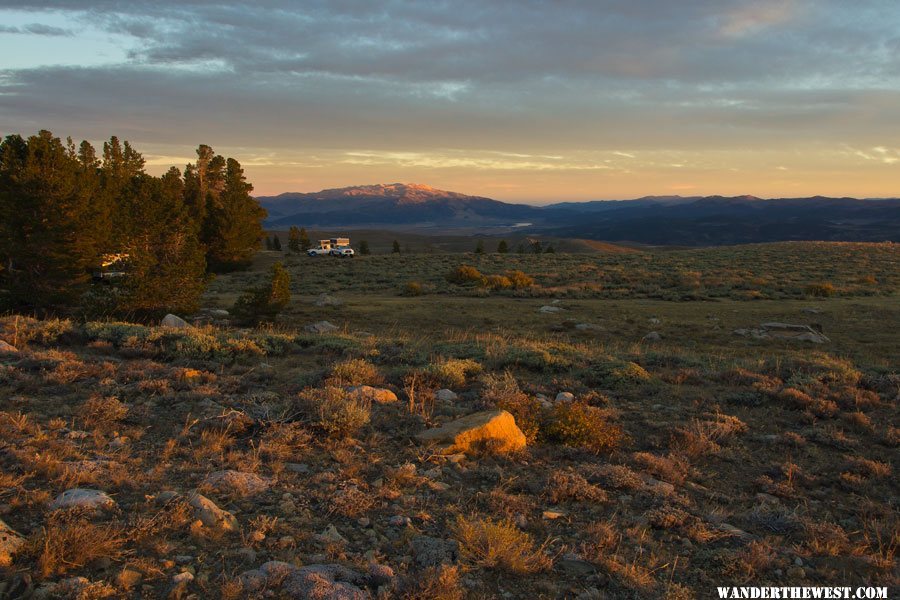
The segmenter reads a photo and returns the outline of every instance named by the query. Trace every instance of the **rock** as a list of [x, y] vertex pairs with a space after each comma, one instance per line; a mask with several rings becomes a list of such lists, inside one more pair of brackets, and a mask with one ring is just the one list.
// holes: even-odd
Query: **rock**
[[128, 590], [140, 583], [143, 578], [143, 574], [139, 571], [126, 565], [118, 574], [115, 579], [117, 585], [123, 589]]
[[321, 533], [316, 536], [318, 540], [327, 543], [346, 543], [348, 539], [344, 538], [333, 524], [329, 524], [322, 533]]
[[6, 342], [7, 341], [0, 340], [0, 354], [14, 354], [20, 351], [14, 346]]
[[304, 474], [309, 473], [310, 469], [308, 465], [304, 463], [286, 463], [285, 466], [286, 470], [295, 473], [300, 474]]
[[58, 495], [50, 504], [50, 508], [54, 510], [59, 509], [81, 508], [88, 510], [101, 510], [115, 508], [115, 501], [104, 492], [97, 490], [82, 488], [72, 488]]
[[195, 524], [195, 532], [202, 533], [224, 534], [238, 529], [238, 524], [237, 520], [232, 513], [218, 507], [213, 501], [198, 493], [192, 493], [187, 499], [188, 503], [194, 510], [194, 517], [198, 520]]
[[4, 521], [0, 520], [0, 567], [7, 567], [11, 565], [13, 561], [13, 557], [25, 542], [24, 538], [8, 526]]
[[544, 510], [542, 514], [543, 518], [550, 520], [554, 520], [565, 517], [566, 513], [562, 511], [558, 510], [548, 509], [549, 510]]
[[210, 309], [209, 312], [210, 315], [216, 318], [226, 318], [230, 316], [229, 310], [219, 309]]
[[648, 319], [648, 323], [652, 325], [659, 325], [661, 322], [659, 318], [653, 317]]
[[800, 580], [804, 579], [806, 575], [805, 570], [801, 567], [797, 566], [793, 566], [788, 568], [786, 572], [787, 577], [792, 580]]
[[657, 331], [652, 331], [642, 337], [642, 341], [649, 342], [654, 342], [661, 341], [662, 337]]
[[161, 319], [160, 325], [164, 327], [176, 328], [181, 329], [189, 327], [189, 324], [182, 318], [172, 314], [167, 314]]
[[411, 524], [411, 520], [408, 516], [402, 515], [394, 515], [389, 520], [389, 524], [394, 527], [404, 527]]
[[442, 565], [453, 565], [459, 560], [459, 550], [458, 543], [454, 540], [448, 540], [422, 535], [417, 535], [410, 542], [413, 559], [420, 568], [438, 567]]
[[[243, 592], [250, 595], [257, 595], [264, 591], [273, 592], [279, 597], [301, 600], [364, 600], [370, 596], [360, 587], [365, 585], [367, 578], [361, 574], [337, 564], [316, 564], [300, 567], [279, 561], [270, 561], [253, 570], [244, 572], [239, 578], [243, 586]], [[379, 572], [373, 580], [382, 578], [387, 574]]]
[[758, 328], [745, 329], [740, 329], [734, 330], [734, 334], [757, 339], [783, 339], [791, 341], [805, 341], [813, 343], [825, 343], [830, 342], [829, 338], [819, 331], [807, 325], [801, 325], [773, 322], [761, 324]]
[[813, 307], [807, 307], [800, 310], [805, 313], [808, 314], [821, 314], [821, 309]]
[[585, 331], [601, 331], [604, 329], [600, 326], [595, 324], [589, 323], [578, 323], [574, 326], [576, 330]]
[[556, 568], [569, 575], [581, 577], [592, 575], [597, 572], [596, 566], [589, 562], [577, 557], [569, 555], [564, 555], [555, 564]]
[[327, 321], [321, 321], [309, 324], [304, 327], [304, 331], [311, 333], [320, 334], [329, 333], [338, 330], [339, 328]]
[[364, 600], [370, 596], [358, 586], [365, 584], [365, 577], [360, 574], [341, 565], [335, 564], [323, 565], [317, 564], [302, 567], [293, 573], [283, 584], [282, 591], [290, 598], [314, 600]]
[[369, 565], [368, 572], [369, 585], [377, 588], [383, 586], [389, 585], [395, 580], [395, 574], [393, 570], [390, 566], [373, 563]]
[[377, 403], [378, 404], [387, 404], [397, 402], [398, 398], [394, 392], [385, 388], [377, 388], [366, 385], [344, 388], [349, 396], [354, 397], [359, 400]]
[[452, 402], [458, 400], [458, 395], [454, 392], [448, 389], [440, 389], [435, 392], [435, 400], [442, 402]]
[[544, 313], [557, 313], [563, 311], [564, 309], [558, 306], [545, 305], [545, 306], [540, 307], [539, 312]]
[[446, 424], [442, 427], [425, 431], [416, 436], [420, 442], [438, 442], [443, 454], [453, 454], [473, 450], [476, 445], [491, 443], [495, 451], [502, 452], [509, 452], [523, 449], [526, 445], [526, 438], [516, 424], [513, 415], [503, 409], [475, 413]]
[[314, 300], [313, 304], [318, 307], [333, 306], [339, 306], [343, 304], [343, 301], [337, 298], [326, 293], [322, 293]]
[[230, 470], [222, 470], [210, 474], [204, 479], [204, 484], [220, 492], [242, 497], [260, 494], [270, 489], [273, 481], [269, 478], [263, 477], [253, 473], [249, 473]]
[[554, 400], [557, 402], [573, 402], [575, 399], [575, 395], [570, 392], [559, 392]]

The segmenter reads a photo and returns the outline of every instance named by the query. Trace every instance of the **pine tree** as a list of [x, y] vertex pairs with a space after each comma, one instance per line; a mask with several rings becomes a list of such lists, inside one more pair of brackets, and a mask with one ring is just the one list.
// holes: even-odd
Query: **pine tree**
[[301, 238], [300, 231], [298, 227], [291, 225], [289, 232], [289, 238], [288, 247], [290, 251], [296, 252], [300, 252], [301, 248]]
[[127, 254], [128, 275], [121, 284], [123, 293], [117, 304], [118, 312], [132, 314], [141, 317], [155, 317], [168, 312], [190, 312], [195, 310], [205, 286], [205, 252], [195, 233], [195, 225], [190, 211], [184, 202], [184, 185], [179, 170], [173, 167], [160, 178], [143, 175], [134, 178], [129, 185], [125, 207], [137, 225], [131, 229], [124, 247]]
[[548, 245], [548, 246], [544, 252], [545, 254], [550, 253], [554, 253], [556, 252], [553, 246], [552, 245]]
[[290, 301], [290, 275], [281, 262], [273, 264], [269, 281], [258, 287], [247, 290], [239, 297], [232, 310], [233, 314], [245, 322], [255, 323], [264, 320], [272, 321], [280, 311], [284, 309]]
[[525, 247], [524, 243], [520, 243], [517, 247], [517, 254], [525, 254]]
[[392, 249], [392, 253], [394, 253], [399, 254], [401, 251], [399, 242], [396, 240], [393, 241]]
[[7, 293], [6, 303], [15, 308], [32, 308], [43, 310], [74, 303], [86, 289], [90, 268], [97, 261], [98, 240], [92, 234], [90, 198], [79, 190], [79, 173], [81, 167], [73, 146], [65, 147], [59, 138], [44, 130], [26, 140], [18, 136], [8, 136], [0, 146], [0, 214], [3, 218], [0, 226], [0, 249], [5, 267], [2, 284]]
[[272, 241], [273, 249], [276, 251], [281, 251], [282, 247], [279, 236], [275, 234], [274, 233]]
[[475, 252], [477, 254], [484, 254], [485, 250], [484, 248], [484, 244], [483, 240], [479, 240], [476, 245]]
[[366, 240], [362, 240], [359, 245], [359, 251], [361, 255], [370, 255], [370, 248], [368, 243]]
[[544, 251], [543, 250], [541, 242], [539, 240], [532, 242], [532, 252], [536, 254], [540, 254]]
[[305, 228], [301, 228], [299, 233], [300, 235], [300, 246], [301, 250], [305, 252], [305, 251], [309, 250], [312, 245], [309, 237], [307, 232]]
[[[267, 213], [250, 194], [253, 188], [246, 180], [243, 169], [238, 161], [230, 158], [226, 162], [224, 176], [219, 191], [215, 194], [208, 192], [207, 218], [204, 224], [204, 238], [207, 248], [207, 262], [212, 269], [218, 271], [227, 271], [246, 266], [250, 261], [257, 248], [263, 234], [262, 221]], [[207, 179], [207, 185], [214, 185], [212, 179]], [[280, 240], [276, 249], [280, 250]], [[209, 162], [214, 163], [216, 157]]]
[[506, 240], [501, 240], [498, 245], [497, 250], [498, 253], [504, 254], [509, 252], [508, 244], [507, 244]]

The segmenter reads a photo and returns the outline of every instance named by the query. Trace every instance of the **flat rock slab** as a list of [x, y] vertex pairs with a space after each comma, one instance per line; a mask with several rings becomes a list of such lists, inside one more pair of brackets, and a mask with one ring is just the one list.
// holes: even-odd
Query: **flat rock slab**
[[326, 293], [322, 293], [314, 300], [313, 304], [318, 307], [333, 306], [339, 306], [343, 304], [342, 300], [336, 297], [330, 295]]
[[544, 313], [555, 313], [560, 312], [564, 310], [562, 307], [549, 305], [544, 306], [540, 307], [539, 312]]
[[338, 330], [340, 328], [327, 321], [321, 321], [309, 324], [304, 327], [304, 331], [311, 333], [320, 334], [333, 332]]
[[385, 388], [378, 388], [366, 385], [344, 388], [348, 395], [356, 399], [381, 404], [387, 404], [397, 402], [398, 398], [394, 392]]
[[80, 508], [90, 510], [101, 510], [114, 508], [116, 504], [114, 500], [104, 492], [97, 490], [82, 488], [73, 488], [63, 492], [54, 499], [50, 504], [50, 508], [54, 510], [63, 509]]
[[458, 395], [451, 390], [447, 389], [440, 389], [435, 392], [435, 399], [441, 402], [452, 402], [458, 399]]
[[196, 528], [197, 532], [227, 533], [238, 529], [238, 524], [237, 520], [232, 513], [218, 507], [212, 500], [198, 493], [192, 493], [187, 498], [188, 503], [194, 510], [194, 516], [199, 523], [199, 527]]
[[517, 426], [512, 414], [504, 410], [494, 410], [475, 413], [446, 424], [439, 428], [424, 431], [415, 437], [420, 441], [438, 443], [443, 454], [452, 454], [470, 451], [481, 445], [490, 444], [497, 452], [511, 452], [523, 449], [526, 445], [526, 437]]
[[20, 351], [14, 346], [0, 339], [0, 354], [14, 354]]
[[212, 473], [205, 478], [204, 483], [220, 492], [244, 497], [262, 493], [270, 489], [273, 481], [269, 478], [260, 476], [254, 473], [249, 473], [232, 470], [224, 470]]
[[253, 570], [244, 572], [240, 577], [244, 593], [257, 594], [264, 591], [273, 591], [285, 598], [300, 600], [364, 600], [371, 597], [364, 588], [370, 578], [338, 564], [317, 564], [299, 567], [280, 561], [270, 561]]
[[830, 339], [822, 333], [807, 325], [791, 324], [776, 322], [762, 323], [758, 328], [740, 329], [734, 331], [735, 334], [756, 339], [784, 339], [792, 341], [804, 341], [814, 343], [825, 343], [830, 342]]

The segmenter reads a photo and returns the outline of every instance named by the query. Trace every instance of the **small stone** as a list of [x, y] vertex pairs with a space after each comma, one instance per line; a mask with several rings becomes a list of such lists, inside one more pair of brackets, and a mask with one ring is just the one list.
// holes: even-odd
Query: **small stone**
[[657, 331], [652, 331], [642, 337], [642, 341], [649, 342], [654, 342], [661, 341], [662, 337]]
[[574, 402], [575, 398], [574, 394], [570, 392], [559, 392], [554, 400], [557, 402]]
[[451, 390], [447, 389], [440, 389], [435, 392], [435, 400], [442, 402], [452, 402], [458, 400], [458, 395]]
[[394, 392], [385, 388], [377, 388], [365, 385], [344, 388], [349, 396], [360, 400], [382, 404], [387, 404], [397, 402], [398, 398]]
[[554, 520], [565, 517], [566, 513], [562, 511], [558, 510], [548, 509], [549, 510], [544, 510], [542, 514], [543, 518], [550, 520]]
[[404, 527], [411, 524], [411, 520], [409, 517], [402, 515], [394, 515], [389, 520], [389, 525], [396, 527]]
[[317, 536], [320, 541], [327, 543], [346, 543], [347, 541], [340, 533], [333, 524], [329, 524], [324, 531]]
[[309, 473], [310, 469], [308, 465], [303, 463], [286, 463], [285, 467], [287, 471], [300, 474], [304, 474]]
[[795, 557], [794, 562], [794, 564], [799, 567], [805, 566], [803, 560], [799, 557]]
[[545, 305], [545, 306], [540, 307], [539, 312], [544, 313], [555, 313], [560, 312], [565, 309], [558, 306]]

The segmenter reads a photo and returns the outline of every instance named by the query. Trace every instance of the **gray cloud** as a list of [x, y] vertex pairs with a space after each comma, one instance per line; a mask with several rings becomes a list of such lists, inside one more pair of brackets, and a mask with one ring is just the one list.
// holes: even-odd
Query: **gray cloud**
[[[87, 23], [129, 40], [128, 60], [122, 64], [88, 67], [41, 67], [0, 72], [0, 129], [46, 126], [91, 139], [111, 133], [149, 142], [248, 144], [271, 148], [389, 149], [468, 148], [502, 151], [539, 147], [541, 151], [660, 148], [688, 150], [838, 141], [877, 145], [900, 132], [900, 5], [888, 0], [854, 3], [832, 0], [557, 1], [471, 0], [437, 2], [346, 0], [297, 2], [263, 1], [251, 7], [239, 3], [98, 0], [87, 11], [80, 1], [40, 2], [0, 2], [0, 7], [70, 16], [74, 29]], [[33, 24], [15, 30], [38, 35], [64, 35], [67, 30]]]
[[0, 25], [0, 33], [11, 34], [21, 34], [43, 36], [71, 36], [73, 31], [66, 29], [38, 23], [33, 23], [21, 26]]

